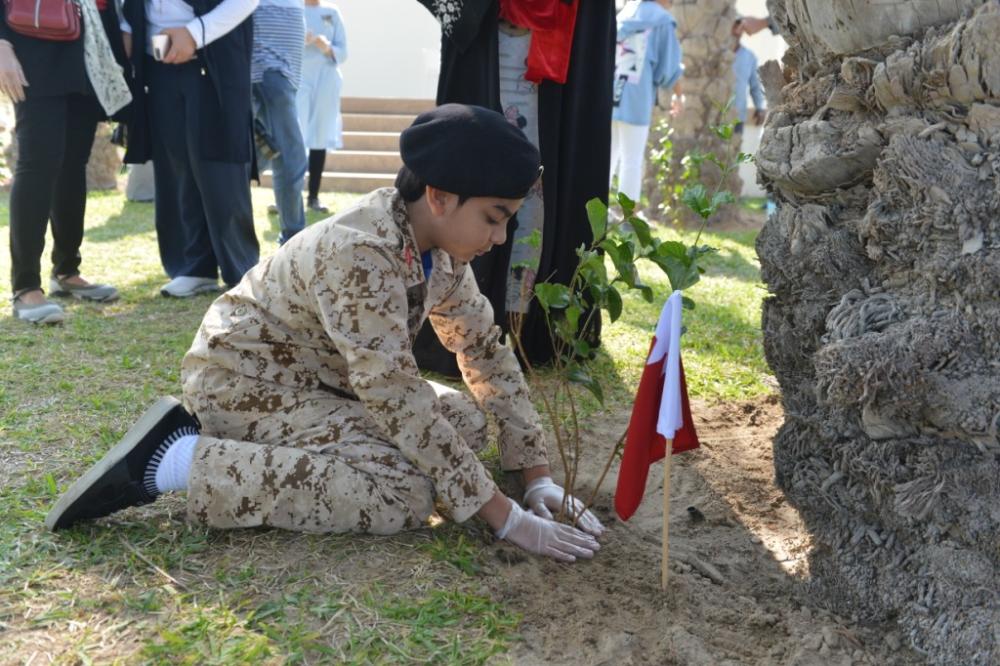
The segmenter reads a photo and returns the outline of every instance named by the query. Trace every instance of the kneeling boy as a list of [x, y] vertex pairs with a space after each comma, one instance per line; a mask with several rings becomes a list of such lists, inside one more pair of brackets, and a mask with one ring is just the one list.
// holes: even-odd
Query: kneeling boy
[[[603, 527], [588, 510], [578, 519], [579, 529], [550, 520], [563, 504], [564, 492], [550, 477], [542, 429], [514, 354], [502, 341], [488, 300], [480, 294], [468, 262], [506, 240], [506, 225], [541, 172], [537, 149], [498, 113], [469, 105], [445, 105], [419, 116], [400, 138], [403, 163], [395, 187], [373, 191], [350, 209], [298, 234], [211, 306], [181, 367], [185, 407], [169, 397], [154, 405], [116, 447], [67, 491], [45, 521], [54, 530], [154, 500], [161, 492], [187, 490], [188, 519], [216, 528], [270, 526], [302, 531], [389, 534], [423, 525], [439, 499], [457, 522], [478, 514], [503, 538], [529, 551], [567, 561], [594, 556]], [[411, 343], [428, 315], [444, 346], [457, 355], [465, 382], [475, 399], [419, 377]], [[486, 441], [486, 419], [476, 403], [497, 417], [502, 468], [524, 473], [527, 512], [499, 490], [475, 453]]]

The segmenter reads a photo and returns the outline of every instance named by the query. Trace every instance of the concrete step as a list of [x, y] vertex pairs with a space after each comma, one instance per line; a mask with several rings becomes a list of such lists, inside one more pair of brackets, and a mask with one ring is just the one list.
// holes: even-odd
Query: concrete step
[[[393, 186], [396, 177], [396, 173], [362, 173], [340, 172], [324, 172], [321, 183], [320, 192], [335, 192], [366, 193], [379, 188]], [[261, 186], [270, 188], [272, 184], [272, 175], [270, 170], [261, 173]]]
[[395, 132], [371, 132], [345, 131], [343, 134], [344, 150], [365, 151], [398, 151], [399, 145], [399, 133]]
[[339, 172], [370, 173], [396, 173], [403, 164], [398, 151], [363, 151], [342, 150], [327, 152], [324, 171]]
[[343, 127], [344, 131], [359, 132], [400, 132], [411, 125], [415, 116], [404, 114], [344, 113], [343, 114]]
[[341, 99], [341, 109], [343, 113], [390, 114], [409, 114], [416, 115], [436, 106], [433, 99], [376, 98], [346, 97]]

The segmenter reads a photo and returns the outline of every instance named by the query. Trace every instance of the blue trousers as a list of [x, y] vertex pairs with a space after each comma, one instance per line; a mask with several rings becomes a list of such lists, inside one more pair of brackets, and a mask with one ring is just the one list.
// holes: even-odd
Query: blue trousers
[[296, 96], [297, 92], [291, 82], [278, 70], [265, 70], [261, 83], [252, 83], [254, 114], [269, 136], [271, 144], [280, 154], [270, 162], [274, 194], [279, 215], [281, 231], [278, 243], [284, 243], [305, 227], [305, 217], [302, 195], [307, 163], [307, 154], [297, 116]]
[[172, 278], [180, 276], [215, 278], [220, 274], [226, 285], [235, 285], [259, 260], [259, 244], [254, 230], [249, 178], [249, 164], [203, 160], [199, 155], [199, 94], [211, 94], [211, 87], [204, 85], [201, 65], [198, 60], [180, 65], [163, 64], [147, 58], [150, 118], [153, 147], [155, 192], [155, 221], [161, 260], [166, 273]]

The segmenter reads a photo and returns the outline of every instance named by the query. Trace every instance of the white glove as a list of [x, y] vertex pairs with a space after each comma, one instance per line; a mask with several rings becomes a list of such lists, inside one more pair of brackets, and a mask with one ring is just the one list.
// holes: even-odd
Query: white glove
[[[544, 518], [553, 519], [553, 512], [557, 512], [562, 510], [565, 491], [562, 487], [554, 483], [551, 477], [545, 476], [534, 479], [528, 484], [525, 492], [524, 503], [536, 514]], [[590, 511], [585, 509], [583, 503], [569, 495], [567, 503], [567, 510], [572, 512], [576, 519], [577, 526], [586, 532], [595, 536], [599, 536], [604, 532], [604, 527], [597, 517]]]
[[600, 546], [593, 537], [570, 526], [541, 518], [524, 510], [515, 502], [510, 500], [511, 509], [505, 524], [496, 534], [497, 539], [504, 539], [532, 553], [548, 556], [560, 561], [572, 562], [579, 558], [591, 559]]
[[24, 87], [28, 85], [21, 66], [16, 56], [12, 44], [5, 40], [0, 40], [0, 90], [16, 103], [25, 100]]

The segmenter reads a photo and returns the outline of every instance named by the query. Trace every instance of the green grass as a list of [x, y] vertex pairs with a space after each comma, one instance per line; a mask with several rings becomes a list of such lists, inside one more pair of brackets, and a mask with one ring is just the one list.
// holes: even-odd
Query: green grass
[[[72, 302], [64, 326], [37, 328], [0, 315], [0, 586], [0, 663], [53, 659], [61, 663], [211, 664], [216, 663], [482, 663], [506, 652], [518, 636], [520, 617], [493, 595], [498, 575], [485, 553], [488, 540], [475, 521], [459, 526], [449, 524], [388, 539], [302, 535], [275, 531], [213, 531], [190, 526], [183, 520], [184, 502], [176, 498], [116, 516], [114, 530], [96, 523], [51, 536], [40, 524], [58, 493], [110, 447], [158, 395], [179, 393], [179, 364], [212, 297], [168, 301], [157, 294], [166, 279], [159, 265], [150, 204], [126, 203], [120, 194], [92, 194], [88, 207], [83, 269], [86, 276], [118, 285], [123, 299], [106, 307]], [[751, 233], [709, 233], [703, 240], [721, 251], [706, 261], [707, 273], [691, 294], [699, 306], [686, 315], [685, 362], [691, 395], [708, 400], [748, 399], [767, 392], [767, 369], [760, 350], [759, 315], [762, 293]], [[662, 292], [656, 304], [629, 297], [621, 321], [605, 329], [604, 345], [594, 369], [605, 384], [609, 411], [627, 413], [667, 284], [647, 267], [642, 277]], [[254, 189], [254, 208], [264, 256], [274, 251], [277, 228], [265, 211], [271, 193]], [[0, 229], [0, 291], [9, 292], [9, 238]], [[340, 194], [324, 197], [334, 210], [346, 208], [356, 196]], [[9, 225], [6, 197], [0, 200], [0, 228]], [[598, 406], [589, 403], [584, 417], [597, 418]], [[496, 467], [495, 449], [487, 459]]]

